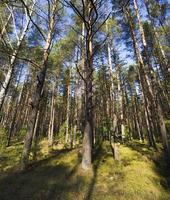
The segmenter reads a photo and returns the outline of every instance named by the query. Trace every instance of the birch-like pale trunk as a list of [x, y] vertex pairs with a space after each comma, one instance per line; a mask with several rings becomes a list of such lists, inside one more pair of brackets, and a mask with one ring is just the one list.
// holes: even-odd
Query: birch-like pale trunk
[[[27, 12], [25, 12], [26, 17], [26, 21], [23, 29], [19, 38], [18, 39], [17, 44], [12, 54], [9, 65], [8, 71], [5, 77], [5, 79], [2, 86], [0, 90], [0, 111], [1, 111], [5, 98], [6, 94], [7, 94], [12, 77], [14, 71], [15, 63], [15, 62], [17, 58], [17, 56], [20, 50], [21, 45], [24, 39], [24, 38], [26, 35], [30, 22], [30, 20], [27, 14]], [[34, 0], [32, 5], [31, 8], [30, 15], [32, 15], [34, 6], [36, 1], [37, 0]]]

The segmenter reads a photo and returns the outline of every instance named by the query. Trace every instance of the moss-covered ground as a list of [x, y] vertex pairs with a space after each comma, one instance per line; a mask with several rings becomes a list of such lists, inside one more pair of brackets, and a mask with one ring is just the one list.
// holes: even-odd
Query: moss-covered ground
[[110, 146], [108, 142], [104, 142], [96, 151], [92, 170], [85, 173], [81, 170], [81, 166], [80, 149], [69, 150], [63, 149], [61, 145], [58, 144], [54, 145], [53, 150], [49, 149], [46, 140], [43, 140], [39, 145], [39, 152], [37, 156], [37, 160], [31, 163], [27, 171], [21, 173], [19, 170], [19, 165], [23, 142], [14, 142], [9, 148], [1, 148], [0, 157], [0, 200], [84, 200], [151, 200], [170, 200], [170, 189], [169, 185], [170, 181], [170, 175], [166, 166], [161, 150], [155, 151], [147, 147], [147, 145], [134, 141], [125, 145], [120, 145], [119, 149], [120, 153], [120, 160], [115, 162]]

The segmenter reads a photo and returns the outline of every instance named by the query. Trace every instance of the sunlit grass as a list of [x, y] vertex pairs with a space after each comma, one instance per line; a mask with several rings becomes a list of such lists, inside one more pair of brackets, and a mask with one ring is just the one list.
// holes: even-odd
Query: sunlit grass
[[[7, 200], [29, 199], [33, 200], [44, 199], [82, 200], [135, 200], [170, 200], [170, 193], [167, 182], [168, 178], [164, 176], [164, 161], [161, 151], [155, 151], [152, 149], [148, 149], [147, 144], [143, 144], [138, 142], [134, 142], [127, 145], [120, 145], [120, 160], [116, 162], [113, 158], [113, 155], [108, 142], [104, 142], [102, 146], [96, 152], [94, 156], [93, 171], [83, 172], [81, 168], [81, 159], [79, 155], [79, 149], [70, 150], [68, 149], [63, 149], [63, 145], [58, 143], [54, 144], [53, 148], [49, 148], [47, 140], [45, 139], [38, 144], [38, 152], [36, 161], [31, 161], [31, 165], [26, 173], [15, 172], [15, 169], [19, 166], [23, 142], [14, 143], [11, 147], [5, 148], [0, 152], [1, 158], [5, 158], [4, 159], [0, 166], [1, 173], [0, 180], [0, 199]], [[156, 166], [158, 162], [163, 163], [159, 166]], [[14, 171], [9, 170], [14, 168]]]

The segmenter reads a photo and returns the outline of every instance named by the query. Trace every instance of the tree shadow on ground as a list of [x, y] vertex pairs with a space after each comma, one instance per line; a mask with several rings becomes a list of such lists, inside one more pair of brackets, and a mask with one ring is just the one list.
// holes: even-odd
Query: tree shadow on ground
[[71, 151], [71, 149], [62, 149], [58, 150], [50, 150], [50, 155], [48, 156], [44, 159], [36, 161], [33, 160], [29, 165], [27, 170], [31, 170], [33, 168], [39, 167], [39, 166], [49, 162], [51, 160], [55, 158], [59, 158], [63, 156], [63, 154], [65, 154]]
[[84, 200], [89, 200], [93, 199], [92, 196], [93, 198], [93, 193], [94, 189], [97, 179], [98, 175], [98, 171], [99, 167], [102, 162], [106, 162], [104, 161], [107, 160], [108, 155], [109, 157], [113, 157], [114, 159], [114, 150], [113, 152], [110, 146], [111, 145], [108, 145], [103, 148], [103, 143], [100, 144], [99, 144], [95, 150], [94, 154], [93, 158], [94, 156], [93, 171], [93, 176], [88, 186], [88, 188], [84, 198]]
[[[89, 173], [91, 172], [82, 172], [80, 169], [81, 168], [80, 165], [79, 166], [81, 160], [79, 156], [79, 161], [74, 167], [71, 171], [67, 177], [66, 175], [67, 182], [65, 182], [64, 187], [65, 188], [62, 188], [62, 193], [57, 193], [58, 187], [63, 187], [60, 184], [59, 186], [57, 182], [51, 189], [51, 190], [48, 196], [48, 198], [49, 200], [54, 199], [59, 199], [63, 200], [72, 199], [77, 199], [75, 200], [81, 199], [88, 200], [92, 199], [92, 196], [93, 192], [97, 177], [98, 168], [101, 161], [101, 159], [104, 153], [101, 145], [96, 148], [93, 156], [94, 160], [93, 165], [93, 169], [92, 177]], [[77, 171], [81, 171], [77, 175], [76, 173]], [[73, 174], [74, 176], [76, 174], [76, 175], [73, 179]], [[69, 192], [69, 197], [68, 195]]]
[[102, 154], [101, 156], [102, 152], [102, 145], [99, 145], [98, 148], [96, 148], [93, 156], [95, 161], [94, 160], [93, 169], [93, 176], [91, 181], [88, 187], [87, 191], [85, 195], [84, 200], [88, 200], [92, 199], [92, 196], [93, 192], [97, 177], [98, 173], [97, 175], [99, 165], [101, 160]]
[[[81, 159], [77, 154], [77, 158], [70, 163], [64, 160], [68, 158], [73, 153], [75, 156], [78, 152], [78, 150], [63, 149], [61, 150], [51, 150], [49, 156], [44, 159], [33, 162], [30, 163], [26, 171], [22, 172], [16, 170], [18, 166], [15, 165], [14, 167], [7, 171], [2, 173], [0, 179], [0, 199], [3, 200], [38, 200], [47, 200], [60, 199], [64, 200], [71, 199], [83, 199], [88, 200], [92, 199], [92, 195], [94, 186], [96, 182], [98, 166], [99, 166], [101, 159], [105, 153], [102, 149], [100, 145], [95, 151], [94, 155], [93, 176], [89, 176], [85, 173], [78, 173]], [[8, 158], [4, 158], [5, 160]]]
[[0, 199], [3, 200], [12, 200], [10, 199], [17, 200], [23, 200], [28, 199], [32, 200], [45, 199], [54, 199], [52, 198], [48, 198], [49, 194], [51, 194], [51, 189], [55, 183], [55, 190], [56, 188], [58, 195], [64, 189], [63, 184], [66, 180], [66, 178], [70, 172], [70, 171], [69, 167], [61, 164], [60, 165], [53, 167], [54, 166], [49, 166], [41, 167], [37, 170], [28, 172], [23, 174], [17, 173], [11, 174], [9, 175], [1, 181], [0, 182]]
[[[23, 172], [12, 172], [5, 173], [1, 176], [0, 183], [0, 199], [3, 200], [34, 200], [59, 199], [61, 198], [54, 198], [50, 196], [55, 192], [58, 194], [63, 193], [67, 188], [65, 184], [68, 178], [74, 174], [77, 167], [79, 163], [78, 159], [76, 164], [72, 167], [67, 163], [62, 162], [54, 165], [50, 164], [50, 160], [61, 158], [61, 157], [70, 150], [65, 149], [61, 150], [53, 151], [51, 156], [50, 156], [45, 159], [36, 162], [29, 165], [27, 171]], [[73, 188], [74, 190], [74, 183]]]
[[155, 172], [159, 175], [164, 178], [164, 181], [161, 182], [161, 184], [165, 190], [169, 190], [170, 186], [170, 177], [169, 164], [167, 164], [165, 156], [163, 149], [159, 149], [159, 151], [149, 147], [147, 144], [143, 143], [136, 142], [132, 144], [132, 143], [127, 144], [126, 146], [130, 147], [131, 149], [136, 151], [142, 155], [147, 157], [148, 159], [153, 161], [155, 165], [154, 168]]

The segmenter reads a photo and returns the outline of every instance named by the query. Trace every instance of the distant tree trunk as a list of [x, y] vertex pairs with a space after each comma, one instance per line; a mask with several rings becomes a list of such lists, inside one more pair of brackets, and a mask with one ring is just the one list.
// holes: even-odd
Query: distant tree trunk
[[50, 116], [50, 120], [48, 130], [48, 140], [49, 146], [52, 146], [53, 144], [54, 130], [54, 123], [55, 109], [55, 103], [54, 94], [55, 90], [54, 92], [55, 86], [53, 82], [52, 89], [51, 103]]
[[1, 123], [4, 128], [5, 126], [7, 121], [8, 115], [9, 111], [10, 113], [11, 98], [8, 98], [6, 102], [6, 105], [4, 106], [3, 113], [1, 117]]
[[[160, 101], [155, 102], [155, 97], [154, 99], [155, 93], [155, 92], [153, 88], [151, 82], [150, 84], [149, 77], [148, 79], [146, 75], [146, 79], [148, 86], [148, 90], [152, 99], [152, 103], [155, 104], [155, 111], [157, 112], [158, 118], [158, 122], [160, 127], [162, 138], [163, 145], [167, 155], [170, 159], [170, 151], [167, 139], [167, 133], [165, 124], [163, 118], [163, 113], [162, 108], [160, 104]], [[138, 6], [136, 0], [133, 0], [134, 4], [134, 6], [136, 14], [138, 21], [140, 31], [141, 35], [142, 42], [144, 49], [147, 60], [147, 63], [150, 70], [153, 71], [150, 60], [147, 48], [147, 45], [145, 37], [143, 28], [140, 17], [138, 9]], [[159, 111], [158, 113], [157, 111], [158, 109]], [[158, 89], [156, 88], [155, 88], [156, 90]]]
[[141, 129], [140, 125], [138, 113], [137, 108], [136, 97], [134, 93], [134, 90], [136, 90], [136, 88], [134, 89], [130, 88], [131, 99], [132, 105], [132, 110], [134, 117], [134, 122], [136, 126], [137, 131], [139, 138], [140, 141], [142, 141], [142, 136], [141, 131], [140, 127]]
[[70, 69], [68, 69], [68, 76], [66, 81], [67, 83], [67, 96], [66, 111], [66, 127], [65, 140], [65, 144], [68, 144], [70, 135], [69, 130], [69, 125], [70, 111], [70, 72], [71, 74]]
[[[114, 118], [113, 120], [113, 118], [115, 110], [114, 109], [114, 91], [113, 76], [112, 61], [112, 56], [111, 51], [112, 51], [111, 47], [112, 37], [110, 33], [108, 37], [107, 47], [108, 61], [109, 74], [110, 78], [109, 76], [111, 82], [109, 94], [110, 101], [109, 105], [110, 105], [109, 111], [110, 109], [110, 118], [113, 125]], [[108, 28], [108, 24], [106, 20], [106, 30], [109, 31]], [[113, 128], [114, 127], [110, 128], [113, 129]]]
[[74, 123], [73, 130], [73, 137], [72, 135], [73, 145], [72, 144], [73, 148], [76, 144], [76, 136], [78, 128], [79, 127], [81, 126], [77, 124], [80, 123], [81, 123], [81, 118], [80, 120], [81, 112], [81, 93], [82, 81], [80, 84], [80, 80], [79, 78], [77, 73], [77, 76], [75, 86], [75, 90], [74, 95], [75, 103], [74, 116], [73, 125]]
[[26, 118], [28, 117], [26, 117], [28, 113], [28, 102], [29, 96], [32, 90], [32, 86], [31, 89], [30, 87], [28, 92], [28, 87], [28, 85], [27, 87], [28, 82], [27, 80], [23, 86], [23, 92], [20, 104], [20, 106], [18, 106], [18, 108], [15, 126], [13, 132], [16, 133], [20, 131], [26, 124]]
[[22, 89], [20, 93], [18, 98], [17, 99], [14, 107], [14, 111], [12, 121], [10, 125], [10, 127], [8, 131], [8, 136], [7, 147], [10, 145], [11, 137], [13, 133], [15, 125], [17, 115], [18, 111], [18, 109], [20, 102], [23, 90], [23, 86]]
[[[18, 111], [19, 103], [20, 105], [21, 97], [23, 92], [24, 84], [23, 84], [20, 92], [18, 97], [16, 97], [14, 106], [13, 111], [12, 121], [11, 122], [8, 130], [8, 134], [7, 147], [10, 145], [11, 138], [13, 133], [14, 133], [14, 129], [17, 115]], [[16, 89], [18, 89], [18, 88], [22, 74], [23, 68], [23, 66], [22, 66], [19, 72], [19, 77], [17, 81], [17, 84]], [[18, 95], [19, 94], [14, 94], [14, 96]]]
[[[148, 100], [148, 96], [150, 93], [151, 88], [150, 87], [150, 83], [148, 80], [147, 74], [146, 74], [144, 70], [145, 68], [141, 54], [139, 50], [139, 49], [136, 37], [134, 30], [134, 27], [133, 20], [130, 13], [131, 12], [126, 9], [124, 11], [128, 21], [130, 29], [131, 35], [133, 41], [134, 49], [136, 57], [138, 64], [138, 72], [141, 85], [143, 93], [144, 105], [146, 112], [145, 112], [147, 119], [146, 117], [147, 126], [149, 137], [149, 143], [155, 147], [156, 147], [156, 145], [153, 139], [153, 128], [151, 128], [152, 113], [150, 109], [153, 108], [153, 103], [150, 98], [150, 95]], [[149, 102], [149, 107], [148, 105]]]
[[24, 111], [25, 111], [23, 115], [23, 121], [22, 125], [23, 123], [22, 127], [23, 129], [23, 125], [24, 127], [27, 123], [25, 122], [27, 122], [27, 118], [29, 109], [28, 105], [29, 95], [29, 90], [26, 95], [25, 103], [25, 107]]
[[120, 72], [121, 74], [120, 70], [120, 66], [118, 64], [117, 69], [117, 78], [118, 94], [119, 107], [120, 119], [120, 123], [121, 135], [122, 141], [124, 140], [125, 136], [125, 131], [124, 116], [124, 109], [123, 94], [123, 90], [121, 81], [121, 77]]
[[[84, 114], [85, 106], [85, 83], [80, 76], [80, 86], [79, 90], [81, 90], [78, 93], [78, 97], [76, 98], [80, 99], [78, 101], [78, 122], [77, 124], [83, 135], [84, 128], [84, 124], [85, 112]], [[81, 46], [81, 59], [80, 57], [81, 61], [81, 67], [82, 75], [85, 76], [85, 24], [86, 23], [82, 22], [82, 29]]]

